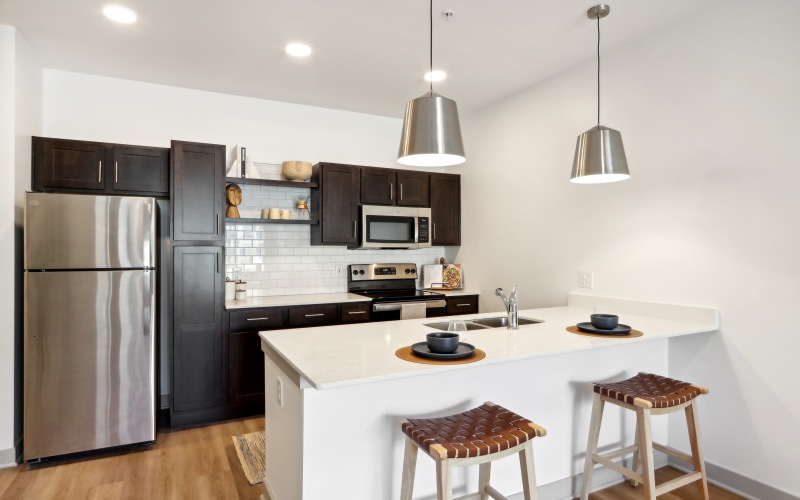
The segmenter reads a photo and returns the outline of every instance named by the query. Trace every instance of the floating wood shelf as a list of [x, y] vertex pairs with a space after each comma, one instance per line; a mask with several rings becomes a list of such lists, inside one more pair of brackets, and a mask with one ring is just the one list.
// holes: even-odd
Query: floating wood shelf
[[319, 183], [311, 182], [299, 182], [284, 180], [253, 179], [249, 178], [230, 177], [226, 177], [225, 180], [226, 184], [234, 183], [239, 184], [249, 184], [284, 187], [301, 188], [317, 188]]
[[273, 219], [251, 218], [225, 218], [225, 223], [255, 223], [278, 224], [301, 224], [314, 225], [319, 224], [318, 219]]

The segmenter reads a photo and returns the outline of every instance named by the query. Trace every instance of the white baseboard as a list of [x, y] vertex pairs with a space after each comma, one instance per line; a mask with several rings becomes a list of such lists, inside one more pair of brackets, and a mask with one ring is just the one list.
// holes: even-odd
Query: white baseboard
[[[740, 495], [746, 498], [756, 500], [764, 499], [777, 500], [800, 500], [800, 496], [794, 495], [788, 492], [775, 488], [775, 487], [717, 465], [706, 461], [706, 472], [709, 482]], [[677, 469], [687, 472], [689, 471], [685, 463], [671, 458], [668, 464]]]
[[0, 449], [0, 468], [13, 467], [17, 465], [16, 458], [16, 447], [5, 449]]

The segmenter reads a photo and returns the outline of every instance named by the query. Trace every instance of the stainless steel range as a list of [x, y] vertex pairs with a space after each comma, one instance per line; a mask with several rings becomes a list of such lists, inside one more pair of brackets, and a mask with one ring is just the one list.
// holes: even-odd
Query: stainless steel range
[[348, 291], [371, 298], [372, 302], [372, 321], [384, 321], [444, 316], [446, 303], [444, 294], [417, 289], [417, 264], [409, 264], [353, 264], [348, 266]]

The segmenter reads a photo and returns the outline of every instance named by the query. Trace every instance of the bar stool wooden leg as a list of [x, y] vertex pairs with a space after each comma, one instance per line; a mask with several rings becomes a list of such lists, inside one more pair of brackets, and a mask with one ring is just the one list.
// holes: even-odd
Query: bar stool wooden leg
[[437, 490], [437, 500], [452, 500], [452, 482], [450, 461], [446, 459], [441, 460], [436, 460]]
[[415, 477], [416, 462], [418, 447], [411, 438], [406, 438], [401, 488], [401, 500], [412, 500], [413, 488]]
[[491, 462], [487, 462], [479, 465], [479, 478], [478, 491], [480, 494], [480, 500], [488, 500], [489, 498], [488, 492], [486, 491], [486, 487], [490, 484], [491, 468]]
[[599, 394], [594, 395], [588, 440], [582, 486], [581, 500], [588, 500], [589, 491], [591, 486], [591, 481], [594, 465], [593, 456], [597, 451], [600, 430], [604, 406], [604, 402]]
[[652, 500], [656, 500], [656, 490], [654, 473], [653, 452], [650, 419], [651, 410], [644, 408], [637, 408], [637, 426], [639, 437], [639, 452], [641, 463], [645, 498]]
[[701, 480], [696, 482], [700, 496], [704, 500], [709, 500], [709, 495], [706, 474], [700, 441], [700, 434], [696, 408], [696, 400], [692, 400], [691, 404], [685, 408], [685, 412], [692, 454], [694, 470], [701, 473]]
[[524, 500], [537, 500], [537, 496], [535, 472], [532, 444], [528, 441], [523, 450], [519, 452], [519, 456], [522, 476]]
[[[633, 453], [632, 462], [632, 467], [631, 467], [634, 472], [641, 472], [639, 469], [639, 434], [638, 425], [637, 425], [635, 433], [634, 443], [637, 447]], [[634, 479], [628, 479], [629, 482], [634, 488], [638, 486], [639, 482]]]

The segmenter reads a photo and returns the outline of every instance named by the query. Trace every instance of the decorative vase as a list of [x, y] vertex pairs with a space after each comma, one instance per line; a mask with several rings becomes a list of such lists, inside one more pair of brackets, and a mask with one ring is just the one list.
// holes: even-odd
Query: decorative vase
[[312, 165], [310, 162], [302, 161], [284, 161], [282, 164], [282, 176], [288, 180], [298, 182], [307, 181], [312, 176]]

